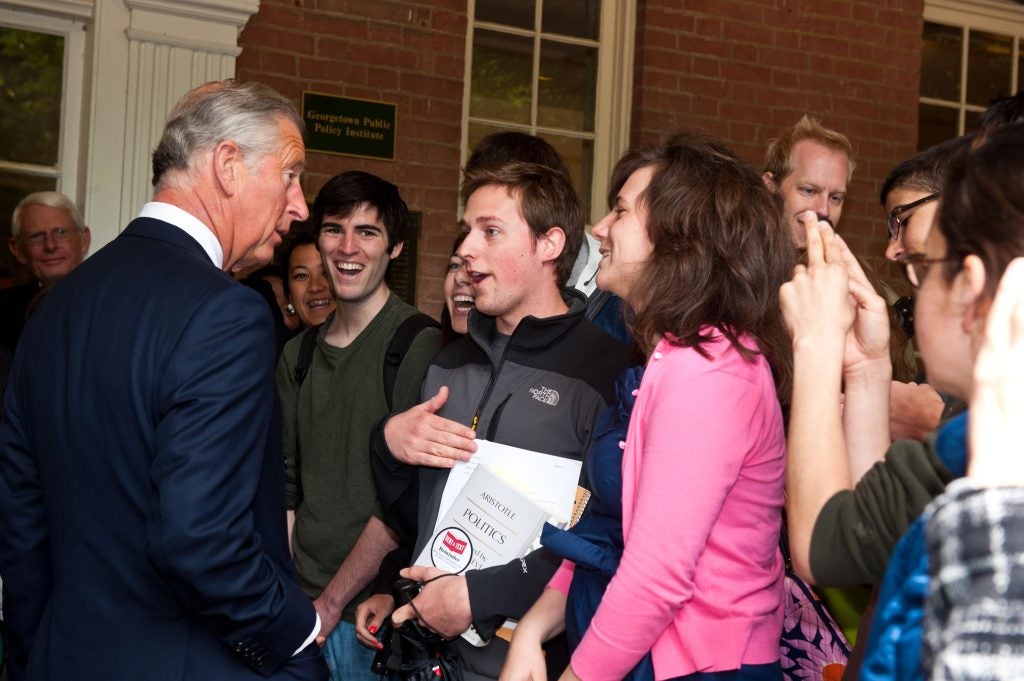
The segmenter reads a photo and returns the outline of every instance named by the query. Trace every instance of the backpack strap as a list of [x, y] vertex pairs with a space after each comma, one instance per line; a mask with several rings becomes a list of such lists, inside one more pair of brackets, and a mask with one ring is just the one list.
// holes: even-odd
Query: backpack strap
[[417, 312], [404, 320], [395, 331], [388, 346], [383, 365], [383, 374], [385, 394], [389, 412], [393, 410], [393, 393], [398, 371], [405, 355], [420, 332], [428, 328], [440, 328], [440, 324], [431, 317], [421, 312]]
[[313, 353], [316, 343], [316, 338], [319, 326], [306, 330], [303, 334], [299, 352], [293, 372], [294, 379], [300, 387], [301, 386], [308, 372], [311, 365]]

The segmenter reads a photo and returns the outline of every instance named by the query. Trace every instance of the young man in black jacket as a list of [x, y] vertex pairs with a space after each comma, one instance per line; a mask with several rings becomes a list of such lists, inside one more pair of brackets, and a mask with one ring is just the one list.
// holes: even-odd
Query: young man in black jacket
[[[397, 481], [414, 480], [418, 493], [418, 524], [414, 557], [432, 536], [442, 490], [454, 460], [467, 460], [475, 449], [474, 437], [579, 460], [589, 444], [592, 424], [613, 398], [614, 379], [633, 362], [630, 350], [585, 319], [583, 297], [563, 290], [584, 235], [583, 205], [567, 177], [544, 166], [514, 162], [498, 168], [469, 171], [463, 181], [462, 196], [466, 206], [461, 224], [468, 235], [459, 250], [475, 289], [476, 311], [470, 316], [469, 335], [443, 349], [428, 368], [421, 394], [429, 400], [387, 420], [374, 439], [372, 452]], [[504, 619], [521, 617], [539, 596], [559, 561], [542, 549], [522, 560], [431, 582], [415, 597], [416, 612], [408, 605], [393, 612], [395, 625], [414, 617], [451, 639], [472, 626], [488, 644], [479, 648], [457, 639], [465, 679], [498, 677], [508, 647], [499, 630]], [[377, 627], [394, 606], [384, 599], [357, 611], [357, 628]], [[414, 567], [403, 571], [403, 576], [422, 581], [441, 573], [435, 568]]]

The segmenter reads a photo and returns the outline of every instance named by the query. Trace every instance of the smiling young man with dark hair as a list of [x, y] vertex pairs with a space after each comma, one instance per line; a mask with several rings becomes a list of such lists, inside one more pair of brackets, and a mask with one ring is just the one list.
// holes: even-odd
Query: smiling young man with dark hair
[[[319, 192], [312, 209], [319, 250], [337, 309], [321, 327], [309, 330], [286, 345], [278, 366], [277, 381], [283, 412], [289, 516], [293, 553], [302, 584], [321, 617], [327, 662], [333, 679], [377, 678], [369, 672], [373, 653], [357, 645], [352, 623], [355, 604], [375, 574], [383, 556], [397, 545], [381, 520], [370, 468], [369, 440], [372, 427], [393, 409], [404, 410], [415, 403], [427, 363], [440, 349], [440, 332], [388, 289], [385, 279], [387, 268], [403, 249], [409, 214], [396, 186], [367, 172], [351, 171], [332, 177]], [[410, 329], [408, 347], [402, 348], [389, 379], [384, 375], [391, 343], [407, 319], [420, 326]]]

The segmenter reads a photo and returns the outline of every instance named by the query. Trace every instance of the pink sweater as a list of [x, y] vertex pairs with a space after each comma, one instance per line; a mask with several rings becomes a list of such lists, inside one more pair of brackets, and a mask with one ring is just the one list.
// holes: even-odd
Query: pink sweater
[[[749, 365], [722, 337], [704, 346], [713, 358], [708, 360], [692, 349], [673, 346], [662, 338], [649, 360], [633, 410], [623, 458], [623, 502], [624, 556], [572, 661], [573, 670], [585, 681], [619, 680], [650, 650], [657, 680], [699, 672], [735, 669], [742, 664], [765, 664], [779, 660], [783, 563], [778, 547], [784, 491], [785, 439], [780, 409], [767, 362], [760, 355]], [[567, 560], [548, 586], [567, 592], [573, 566]]]

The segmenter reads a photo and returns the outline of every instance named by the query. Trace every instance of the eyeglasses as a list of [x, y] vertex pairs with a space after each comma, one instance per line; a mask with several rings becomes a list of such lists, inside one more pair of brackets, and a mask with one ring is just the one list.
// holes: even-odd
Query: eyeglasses
[[36, 232], [28, 236], [19, 235], [20, 240], [34, 247], [43, 245], [48, 237], [52, 238], [55, 242], [67, 242], [79, 229], [73, 228], [56, 227], [48, 231], [42, 231]]
[[941, 192], [937, 192], [907, 204], [896, 206], [887, 216], [888, 235], [890, 241], [898, 239], [902, 231], [905, 227], [909, 217], [904, 218], [904, 214], [925, 203], [939, 198]]
[[948, 257], [929, 259], [923, 254], [918, 253], [906, 256], [902, 261], [905, 276], [909, 284], [915, 289], [919, 288], [926, 277], [929, 270], [932, 265], [941, 263], [954, 262], [959, 258]]

